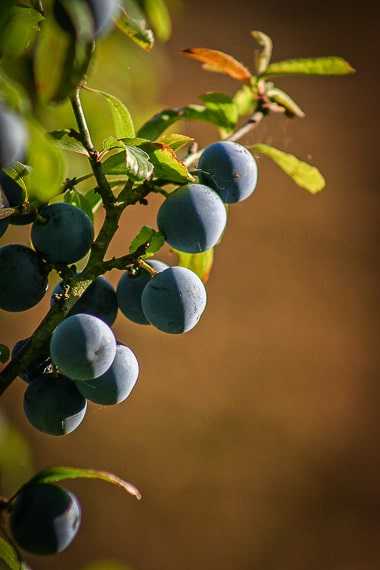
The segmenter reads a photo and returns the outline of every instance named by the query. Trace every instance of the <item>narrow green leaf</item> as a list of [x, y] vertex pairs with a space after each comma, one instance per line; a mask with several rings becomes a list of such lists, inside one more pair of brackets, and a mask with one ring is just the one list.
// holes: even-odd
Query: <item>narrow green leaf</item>
[[237, 108], [239, 116], [250, 115], [253, 111], [253, 110], [257, 105], [257, 100], [254, 96], [253, 90], [250, 86], [244, 85], [236, 92], [233, 98], [233, 100]]
[[85, 478], [86, 479], [96, 479], [104, 481], [119, 487], [138, 499], [140, 499], [141, 495], [139, 491], [135, 486], [112, 473], [101, 470], [77, 468], [60, 466], [56, 466], [42, 470], [26, 482], [12, 498], [13, 500], [20, 490], [20, 489], [29, 484], [42, 483], [57, 483], [65, 480]]
[[136, 252], [140, 248], [145, 245], [144, 255], [141, 257], [147, 257], [153, 255], [159, 251], [163, 246], [165, 242], [164, 236], [161, 232], [157, 231], [147, 225], [143, 226], [138, 234], [132, 241], [129, 248], [129, 253], [132, 254]]
[[1, 344], [0, 345], [0, 362], [3, 363], [7, 362], [9, 360], [10, 354], [10, 350], [8, 346]]
[[32, 168], [28, 180], [28, 191], [30, 199], [35, 199], [42, 202], [47, 202], [59, 193], [64, 179], [65, 165], [61, 151], [55, 145], [50, 136], [43, 132], [40, 126], [35, 122], [31, 120], [28, 123], [30, 138], [27, 163]]
[[178, 265], [182, 266], [186, 268], [190, 269], [196, 273], [205, 284], [208, 281], [214, 260], [214, 248], [212, 248], [203, 252], [194, 254], [182, 252], [174, 249], [173, 250], [178, 256]]
[[264, 73], [268, 66], [270, 62], [272, 54], [272, 48], [273, 46], [271, 38], [266, 34], [260, 31], [252, 31], [251, 33], [254, 38], [260, 46], [260, 50], [256, 53], [255, 64], [258, 75]]
[[276, 104], [284, 109], [286, 114], [291, 117], [297, 116], [296, 117], [302, 118], [306, 115], [296, 102], [284, 91], [276, 87], [270, 87], [266, 92], [267, 97]]
[[108, 103], [109, 104], [113, 119], [116, 137], [119, 139], [128, 138], [135, 138], [135, 133], [132, 118], [129, 111], [119, 99], [108, 93], [98, 90], [86, 88], [89, 91], [95, 93], [105, 98]]
[[252, 151], [261, 153], [269, 157], [288, 175], [293, 179], [296, 184], [314, 194], [315, 194], [322, 190], [325, 186], [325, 180], [323, 176], [317, 168], [299, 159], [292, 154], [286, 153], [274, 147], [264, 144], [257, 144], [253, 147]]
[[12, 545], [4, 539], [0, 537], [0, 566], [1, 570], [20, 570], [20, 565], [21, 563], [17, 554], [17, 553]]
[[31, 170], [29, 166], [25, 166], [25, 165], [19, 162], [14, 162], [11, 167], [4, 169], [5, 173], [16, 182], [17, 182], [22, 189], [25, 193], [24, 201], [26, 201], [27, 195], [27, 186], [26, 179], [27, 181]]
[[129, 17], [125, 11], [122, 11], [120, 16], [116, 22], [116, 25], [119, 29], [124, 34], [140, 47], [147, 51], [151, 50], [154, 44], [154, 36], [151, 29], [147, 28], [145, 20]]
[[322, 56], [324, 57], [290, 59], [277, 62], [270, 64], [262, 75], [262, 77], [284, 76], [291, 75], [345, 75], [354, 73], [355, 71], [349, 63], [341, 57], [333, 56]]

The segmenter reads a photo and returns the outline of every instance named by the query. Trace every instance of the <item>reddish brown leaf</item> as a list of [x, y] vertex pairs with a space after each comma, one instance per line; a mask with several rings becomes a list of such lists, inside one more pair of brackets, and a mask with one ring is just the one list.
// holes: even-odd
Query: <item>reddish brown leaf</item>
[[231, 56], [221, 51], [205, 48], [190, 48], [188, 49], [180, 50], [180, 53], [204, 63], [203, 68], [210, 71], [226, 74], [235, 79], [245, 82], [247, 82], [251, 76], [251, 72], [241, 63]]

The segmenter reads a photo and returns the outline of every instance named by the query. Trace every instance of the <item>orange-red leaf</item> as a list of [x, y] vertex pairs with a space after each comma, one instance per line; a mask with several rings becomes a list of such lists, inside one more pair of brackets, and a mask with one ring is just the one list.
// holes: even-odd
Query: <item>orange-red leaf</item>
[[241, 63], [233, 57], [221, 51], [207, 48], [190, 48], [188, 49], [180, 50], [180, 53], [204, 63], [203, 68], [207, 70], [226, 74], [233, 78], [244, 82], [248, 81], [251, 76], [251, 72]]

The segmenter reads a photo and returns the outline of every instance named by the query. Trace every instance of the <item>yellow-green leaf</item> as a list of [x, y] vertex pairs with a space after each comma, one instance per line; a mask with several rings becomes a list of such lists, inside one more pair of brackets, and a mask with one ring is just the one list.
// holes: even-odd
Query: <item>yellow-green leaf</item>
[[1, 570], [20, 570], [20, 565], [21, 563], [16, 551], [12, 545], [4, 539], [0, 537], [0, 566]]
[[266, 70], [270, 62], [272, 54], [272, 47], [273, 47], [271, 38], [266, 34], [260, 31], [252, 31], [251, 34], [260, 46], [260, 50], [256, 54], [255, 60], [257, 73], [260, 75]]
[[318, 169], [314, 166], [301, 160], [292, 154], [287, 153], [276, 148], [265, 144], [256, 144], [252, 150], [265, 155], [272, 159], [283, 171], [293, 179], [296, 184], [313, 194], [315, 194], [322, 190], [325, 186], [325, 179]]
[[59, 194], [64, 179], [65, 169], [65, 165], [62, 153], [56, 146], [51, 137], [43, 131], [35, 121], [29, 120], [28, 125], [30, 137], [27, 162], [31, 169], [27, 181], [29, 198], [43, 202], [47, 202], [55, 196]]
[[196, 273], [205, 284], [208, 281], [212, 267], [214, 259], [214, 248], [210, 249], [200, 253], [194, 253], [196, 254], [182, 252], [174, 249], [173, 250], [178, 256], [178, 265], [190, 269]]
[[116, 136], [118, 139], [129, 138], [134, 138], [135, 136], [133, 121], [129, 111], [123, 103], [116, 97], [108, 93], [87, 87], [88, 91], [95, 93], [105, 98], [110, 108], [113, 120]]
[[262, 75], [262, 77], [284, 76], [291, 75], [345, 75], [354, 73], [355, 71], [349, 63], [341, 57], [335, 56], [322, 56], [324, 57], [290, 59], [272, 63], [270, 64]]

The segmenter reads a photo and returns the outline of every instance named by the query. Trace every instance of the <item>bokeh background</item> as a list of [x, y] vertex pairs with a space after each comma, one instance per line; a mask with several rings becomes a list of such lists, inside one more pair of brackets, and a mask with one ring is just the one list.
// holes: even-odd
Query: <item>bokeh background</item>
[[[287, 0], [283, 2], [193, 0], [173, 8], [174, 27], [171, 39], [148, 55], [130, 52], [126, 55], [112, 48], [121, 39], [106, 38], [99, 49], [99, 71], [94, 72], [91, 86], [107, 89], [122, 98], [141, 121], [159, 108], [196, 102], [197, 95], [211, 90], [233, 94], [237, 86], [231, 79], [202, 71], [198, 63], [177, 54], [178, 49], [201, 46], [225, 50], [250, 67], [256, 46], [249, 32], [254, 29], [268, 33], [274, 41], [273, 60], [302, 56], [341, 55], [358, 71], [348, 78], [280, 78], [277, 85], [289, 91], [306, 113], [304, 120], [271, 117], [243, 141], [273, 144], [319, 166], [327, 180], [327, 189], [313, 197], [293, 184], [269, 159], [259, 158], [260, 178], [257, 190], [247, 202], [231, 207], [228, 230], [218, 252], [208, 285], [208, 308], [199, 325], [184, 336], [174, 338], [146, 327], [135, 326], [120, 315], [114, 328], [117, 336], [135, 350], [141, 365], [140, 379], [128, 401], [113, 408], [91, 406], [79, 430], [61, 439], [40, 434], [28, 426], [22, 411], [23, 382], [17, 379], [2, 397], [1, 410], [6, 420], [14, 422], [32, 449], [34, 470], [55, 464], [107, 469], [136, 484], [144, 496], [139, 503], [115, 487], [94, 481], [73, 481], [66, 485], [79, 496], [83, 509], [83, 525], [78, 537], [65, 553], [51, 559], [28, 558], [34, 570], [82, 570], [90, 561], [112, 559], [135, 570], [378, 570], [380, 563], [380, 408], [378, 336], [379, 249], [378, 64], [380, 54], [375, 6], [365, 0], [352, 11], [345, 2]], [[39, 307], [19, 316], [1, 313], [1, 337], [10, 344], [29, 335], [48, 306], [47, 298]], [[111, 253], [123, 253], [142, 224], [155, 225], [155, 200], [126, 214]], [[181, 127], [203, 146], [218, 137], [214, 128], [190, 124]], [[107, 110], [93, 95], [87, 106], [107, 118]], [[95, 135], [101, 141], [101, 126], [93, 118]], [[13, 239], [27, 239], [23, 229], [17, 228]], [[163, 259], [174, 264], [175, 256], [165, 249]], [[115, 285], [119, 274], [108, 276]]]

